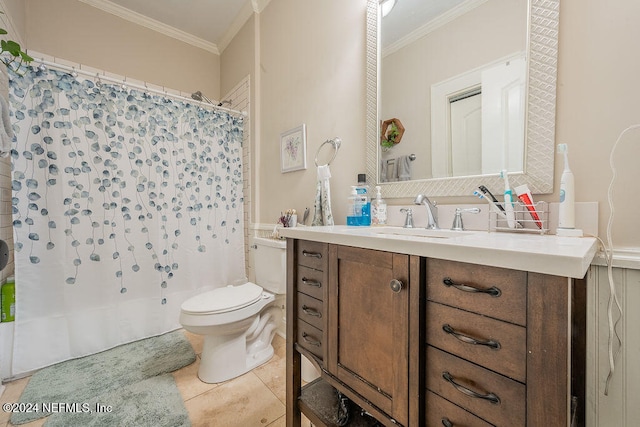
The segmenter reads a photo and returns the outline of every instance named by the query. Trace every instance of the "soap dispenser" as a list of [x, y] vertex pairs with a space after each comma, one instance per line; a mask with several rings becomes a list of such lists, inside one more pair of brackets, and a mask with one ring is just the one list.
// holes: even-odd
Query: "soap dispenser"
[[387, 221], [387, 206], [385, 201], [381, 195], [381, 187], [376, 185], [376, 197], [371, 203], [371, 221], [372, 225], [385, 225]]

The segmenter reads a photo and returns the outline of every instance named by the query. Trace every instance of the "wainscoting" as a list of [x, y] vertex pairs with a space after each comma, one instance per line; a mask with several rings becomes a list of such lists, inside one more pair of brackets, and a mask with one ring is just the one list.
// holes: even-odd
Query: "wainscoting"
[[[636, 426], [640, 417], [640, 406], [638, 398], [640, 394], [640, 252], [626, 257], [622, 261], [614, 260], [613, 277], [618, 298], [623, 311], [623, 315], [616, 328], [622, 341], [622, 348], [616, 360], [614, 372], [609, 386], [608, 395], [605, 395], [606, 380], [609, 373], [609, 359], [608, 344], [609, 338], [608, 303], [611, 294], [606, 266], [593, 265], [588, 272], [587, 301], [587, 384], [586, 425], [590, 427], [608, 427], [612, 426], [625, 427]], [[621, 316], [614, 303], [612, 313], [614, 322]], [[617, 342], [614, 337], [614, 352], [617, 347]]]

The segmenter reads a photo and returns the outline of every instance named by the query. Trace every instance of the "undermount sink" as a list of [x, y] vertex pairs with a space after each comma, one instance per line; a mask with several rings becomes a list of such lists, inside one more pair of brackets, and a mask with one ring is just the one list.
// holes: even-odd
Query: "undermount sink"
[[381, 227], [379, 228], [372, 228], [371, 231], [377, 234], [390, 235], [408, 236], [432, 238], [439, 238], [443, 239], [459, 237], [477, 233], [474, 231], [457, 231], [445, 229], [440, 229], [436, 230], [423, 228], [412, 228], [390, 227]]

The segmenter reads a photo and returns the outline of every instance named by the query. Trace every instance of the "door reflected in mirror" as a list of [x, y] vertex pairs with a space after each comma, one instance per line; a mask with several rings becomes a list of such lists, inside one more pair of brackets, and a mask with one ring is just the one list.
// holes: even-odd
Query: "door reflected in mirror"
[[[401, 143], [390, 147], [379, 146], [379, 182], [497, 174], [502, 170], [523, 173], [525, 166], [525, 126], [527, 91], [527, 46], [528, 0], [404, 0], [398, 2], [391, 12], [380, 20], [381, 57], [379, 83], [378, 117], [380, 121], [396, 118], [402, 122], [405, 130]], [[409, 155], [417, 161], [409, 161]]]

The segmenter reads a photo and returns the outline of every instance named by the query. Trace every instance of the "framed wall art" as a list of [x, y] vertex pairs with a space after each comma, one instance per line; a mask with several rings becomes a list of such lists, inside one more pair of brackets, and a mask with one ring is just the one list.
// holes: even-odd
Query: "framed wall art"
[[290, 172], [307, 168], [306, 159], [306, 127], [304, 123], [302, 125], [282, 133], [280, 138], [281, 158], [281, 172], [283, 173]]

